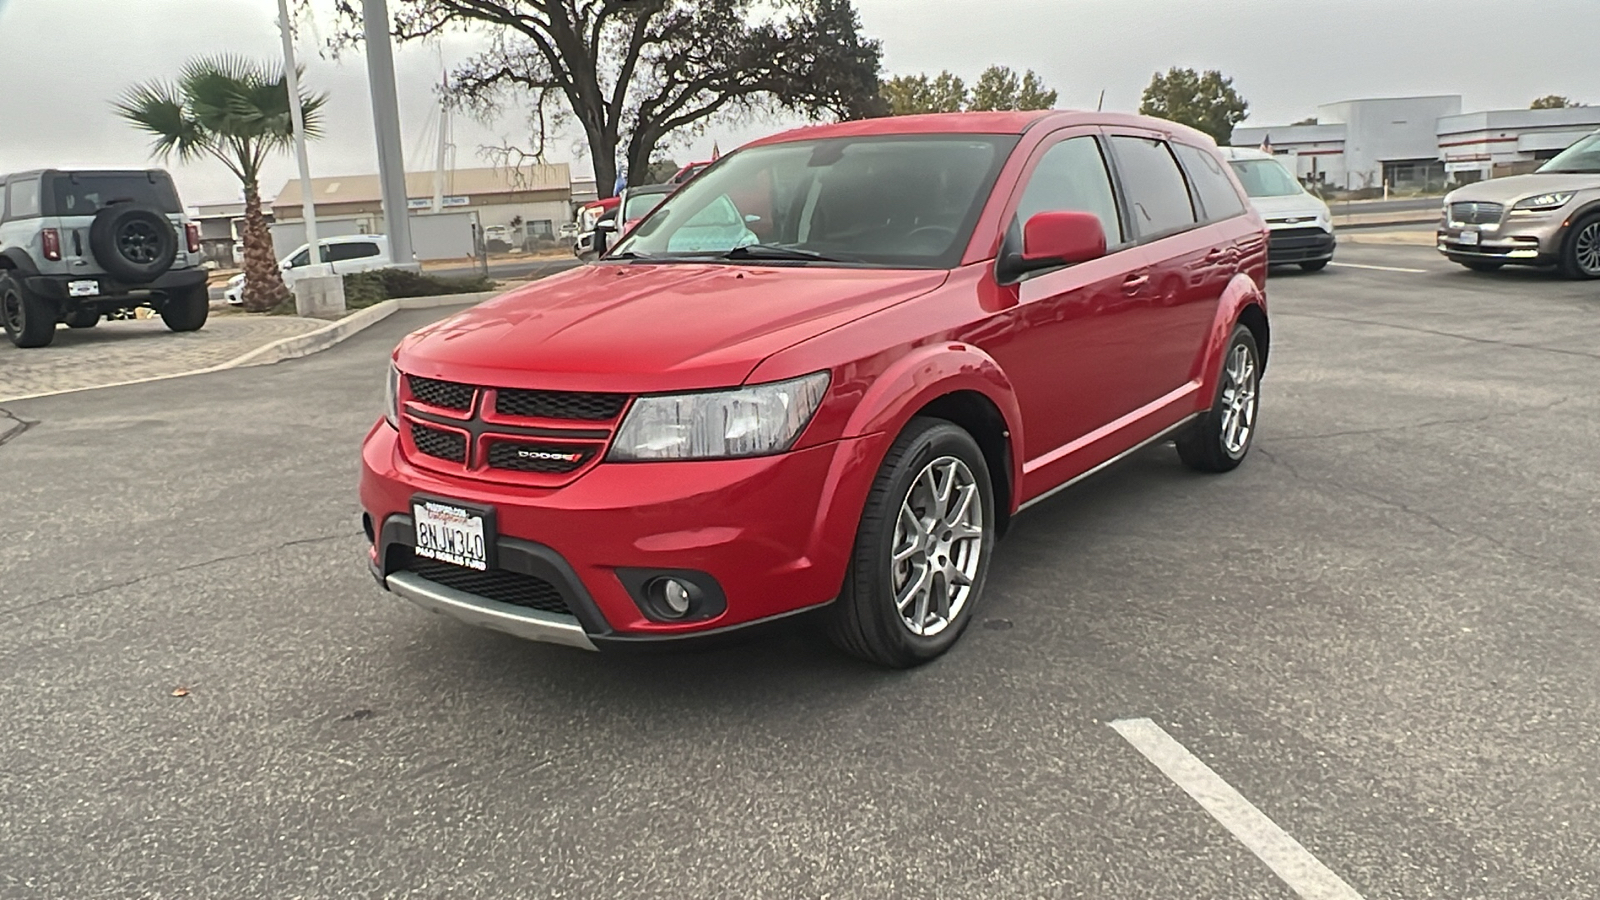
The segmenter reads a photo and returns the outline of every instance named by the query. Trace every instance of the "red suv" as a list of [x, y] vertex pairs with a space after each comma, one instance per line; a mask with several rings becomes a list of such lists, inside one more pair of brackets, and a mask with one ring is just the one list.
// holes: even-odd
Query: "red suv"
[[1118, 114], [1031, 111], [891, 118], [806, 128], [758, 141], [728, 155], [677, 191], [595, 264], [518, 290], [408, 335], [393, 354], [386, 414], [365, 439], [361, 490], [374, 575], [384, 587], [426, 608], [515, 635], [590, 649], [699, 638], [820, 609], [844, 650], [888, 666], [911, 666], [945, 652], [974, 618], [999, 537], [1017, 512], [1146, 445], [1171, 438], [1188, 466], [1213, 473], [1236, 468], [1251, 446], [1269, 335], [1263, 292], [1268, 234], [1209, 138], [1169, 122]]

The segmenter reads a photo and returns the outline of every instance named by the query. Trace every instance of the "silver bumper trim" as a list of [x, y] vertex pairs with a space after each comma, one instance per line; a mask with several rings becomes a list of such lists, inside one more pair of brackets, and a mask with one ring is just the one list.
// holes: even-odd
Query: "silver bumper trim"
[[467, 624], [499, 631], [524, 639], [557, 644], [593, 651], [597, 649], [575, 617], [518, 607], [493, 601], [429, 581], [411, 572], [402, 571], [387, 575], [385, 582], [389, 590], [427, 610], [448, 616]]

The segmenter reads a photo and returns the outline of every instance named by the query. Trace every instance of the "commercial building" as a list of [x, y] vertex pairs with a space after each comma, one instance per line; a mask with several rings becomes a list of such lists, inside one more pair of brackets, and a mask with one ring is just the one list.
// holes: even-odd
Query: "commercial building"
[[1349, 190], [1391, 187], [1440, 187], [1529, 170], [1589, 132], [1600, 129], [1600, 106], [1544, 110], [1509, 110], [1463, 113], [1461, 95], [1348, 100], [1317, 107], [1316, 124], [1238, 127], [1232, 133], [1235, 146], [1260, 146], [1269, 142], [1274, 153], [1284, 156], [1301, 180]]
[[[501, 226], [520, 230], [528, 239], [552, 239], [560, 225], [572, 218], [572, 186], [567, 163], [464, 169], [444, 173], [443, 206], [447, 212], [474, 212], [483, 229]], [[318, 218], [351, 222], [359, 233], [374, 233], [383, 227], [380, 179], [375, 175], [315, 177], [311, 186]], [[297, 222], [303, 217], [299, 179], [292, 179], [279, 191], [271, 206], [278, 223]], [[435, 194], [435, 173], [407, 173], [408, 206], [415, 212], [432, 210]]]

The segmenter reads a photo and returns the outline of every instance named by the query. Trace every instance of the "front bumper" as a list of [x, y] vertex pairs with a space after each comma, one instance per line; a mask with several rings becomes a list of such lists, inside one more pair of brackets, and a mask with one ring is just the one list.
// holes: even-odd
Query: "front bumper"
[[[1538, 265], [1552, 264], [1556, 261], [1564, 231], [1565, 218], [1558, 213], [1534, 216], [1508, 215], [1499, 222], [1482, 225], [1442, 224], [1436, 232], [1436, 249], [1454, 261], [1489, 261]], [[1477, 233], [1477, 244], [1464, 242], [1463, 234]]]
[[1316, 226], [1295, 226], [1293, 227], [1273, 228], [1269, 233], [1269, 264], [1276, 265], [1329, 260], [1333, 257], [1336, 245], [1336, 238], [1332, 232]]
[[[196, 268], [169, 270], [149, 284], [131, 285], [120, 282], [107, 275], [40, 275], [27, 277], [25, 286], [32, 293], [56, 303], [83, 306], [116, 306], [135, 305], [162, 299], [171, 292], [194, 288], [206, 284], [208, 276], [204, 270]], [[82, 281], [96, 281], [100, 292], [92, 297], [70, 297], [69, 284]]]
[[[772, 457], [713, 461], [601, 464], [560, 488], [534, 488], [439, 474], [412, 465], [403, 457], [396, 432], [380, 421], [364, 443], [361, 498], [374, 540], [370, 560], [374, 576], [382, 586], [430, 610], [526, 638], [589, 648], [679, 641], [738, 629], [826, 605], [840, 592], [878, 450], [876, 436], [821, 445]], [[493, 575], [452, 568], [433, 578], [417, 575], [410, 504], [419, 494], [492, 509], [498, 537]], [[715, 614], [690, 622], [667, 622], [648, 614], [638, 590], [651, 573], [688, 573], [723, 601]], [[529, 604], [494, 579], [527, 579], [516, 584], [546, 592], [550, 603]]]

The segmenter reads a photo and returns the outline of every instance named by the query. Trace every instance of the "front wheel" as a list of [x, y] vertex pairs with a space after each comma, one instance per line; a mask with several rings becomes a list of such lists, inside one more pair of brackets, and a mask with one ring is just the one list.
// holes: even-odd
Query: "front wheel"
[[160, 308], [160, 315], [166, 325], [174, 332], [191, 332], [200, 329], [207, 320], [209, 312], [209, 292], [205, 285], [173, 293]]
[[1600, 278], [1600, 213], [1582, 219], [1573, 225], [1563, 244], [1560, 260], [1560, 267], [1563, 274], [1569, 278], [1586, 280]]
[[1229, 343], [1212, 408], [1175, 442], [1180, 458], [1189, 467], [1198, 471], [1217, 473], [1231, 471], [1243, 461], [1255, 436], [1259, 401], [1260, 355], [1252, 332], [1242, 324], [1236, 326]]
[[968, 432], [942, 419], [915, 418], [891, 447], [870, 491], [842, 594], [830, 610], [829, 634], [839, 647], [854, 656], [889, 667], [906, 668], [931, 660], [948, 650], [968, 626], [981, 597], [995, 541], [993, 490], [982, 451]]

